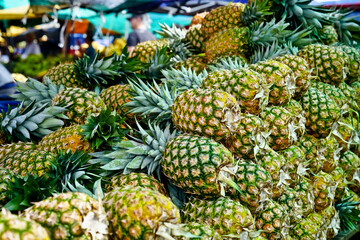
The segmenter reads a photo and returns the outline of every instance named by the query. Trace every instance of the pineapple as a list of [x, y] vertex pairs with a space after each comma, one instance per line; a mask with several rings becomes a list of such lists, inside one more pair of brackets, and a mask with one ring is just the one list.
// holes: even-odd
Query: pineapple
[[337, 86], [345, 80], [348, 73], [349, 58], [344, 51], [337, 47], [318, 44], [313, 44], [306, 46], [298, 52], [298, 55], [306, 60], [312, 70], [312, 75], [319, 78], [322, 82]]
[[338, 162], [340, 157], [340, 150], [339, 145], [335, 138], [331, 137], [329, 138], [324, 139], [319, 139], [319, 143], [318, 150], [320, 158], [320, 160], [324, 163], [320, 164], [322, 165], [322, 171], [326, 173], [330, 173], [338, 166]]
[[349, 75], [348, 73], [347, 78], [345, 81], [350, 84], [358, 80], [360, 76], [360, 53], [357, 48], [356, 50], [354, 47], [343, 45], [341, 45], [340, 48], [346, 53], [349, 58]]
[[84, 88], [88, 89], [93, 90], [97, 87], [105, 87], [111, 84], [115, 76], [119, 75], [117, 71], [118, 69], [117, 62], [114, 55], [104, 58], [100, 59], [97, 53], [92, 61], [89, 56], [85, 56], [79, 59], [74, 63], [64, 63], [49, 69], [44, 78], [44, 82], [46, 78], [47, 78], [56, 85], [63, 85], [67, 88]]
[[115, 188], [118, 187], [132, 186], [134, 188], [138, 186], [143, 188], [147, 188], [161, 193], [166, 196], [166, 191], [163, 185], [157, 180], [153, 177], [144, 173], [138, 173], [132, 172], [132, 173], [125, 175], [125, 174], [113, 176], [111, 179], [111, 183], [107, 186], [107, 190], [110, 191]]
[[0, 204], [0, 209], [5, 204], [6, 194], [7, 190], [8, 192], [10, 181], [11, 183], [12, 179], [13, 174], [7, 169], [0, 167]]
[[288, 184], [286, 180], [287, 179], [282, 179], [283, 175], [281, 170], [285, 163], [285, 158], [280, 154], [276, 152], [272, 149], [270, 147], [266, 146], [265, 148], [261, 149], [256, 153], [255, 158], [255, 162], [262, 167], [270, 174], [272, 178], [273, 190], [273, 198], [275, 198], [281, 195], [283, 190], [283, 186], [284, 184]]
[[155, 54], [157, 49], [159, 50], [163, 48], [167, 48], [169, 46], [170, 42], [168, 39], [163, 39], [165, 38], [162, 39], [152, 40], [139, 43], [135, 48], [132, 53], [133, 56], [141, 61], [145, 63], [150, 61], [150, 60]]
[[269, 104], [279, 106], [287, 104], [294, 95], [295, 87], [295, 79], [291, 68], [284, 64], [273, 60], [266, 60], [268, 61], [259, 62], [250, 66], [250, 70], [251, 69], [261, 74], [264, 79], [265, 79], [266, 83], [270, 85], [269, 100]]
[[283, 155], [286, 160], [285, 164], [283, 167], [285, 170], [289, 175], [291, 179], [290, 183], [292, 187], [296, 186], [300, 181], [302, 176], [305, 176], [307, 173], [307, 168], [306, 170], [307, 165], [305, 161], [305, 153], [299, 146], [293, 145], [288, 148], [281, 151], [281, 155]]
[[214, 199], [205, 199], [191, 198], [184, 206], [181, 211], [182, 215], [182, 220], [186, 223], [191, 222], [195, 222], [202, 223], [213, 228], [215, 231], [221, 235], [233, 235], [237, 236], [241, 233], [247, 229], [254, 229], [254, 219], [249, 210], [238, 202], [225, 197]]
[[355, 90], [356, 94], [355, 96], [354, 94], [354, 96], [356, 100], [357, 106], [360, 106], [360, 80], [359, 82], [360, 78], [359, 77], [359, 80], [358, 81], [354, 81], [350, 86]]
[[232, 3], [225, 6], [219, 7], [212, 10], [207, 14], [205, 16], [201, 23], [204, 33], [205, 38], [208, 38], [212, 36], [216, 33], [225, 29], [232, 28], [239, 25], [241, 20], [241, 15], [245, 7], [245, 5], [241, 3]]
[[[329, 97], [336, 102], [336, 103], [340, 108], [345, 110], [349, 109], [349, 104], [348, 106], [349, 100], [340, 88], [338, 88], [332, 85], [317, 81], [313, 81], [315, 82], [311, 82], [310, 87], [318, 90], [325, 94]], [[340, 83], [343, 84], [345, 83]]]
[[268, 94], [268, 90], [264, 83], [264, 80], [261, 75], [253, 71], [246, 68], [239, 68], [241, 69], [225, 70], [221, 70], [212, 72], [202, 81], [201, 88], [218, 89], [225, 91], [234, 96], [240, 106], [242, 112], [258, 115], [263, 107], [267, 104]]
[[272, 190], [271, 181], [271, 177], [269, 173], [265, 169], [258, 165], [250, 162], [244, 162], [244, 161], [237, 164], [237, 170], [235, 175], [234, 180], [241, 190], [243, 194], [237, 194], [236, 198], [253, 213], [255, 213], [264, 197], [270, 194]]
[[212, 138], [219, 141], [228, 137], [235, 132], [240, 119], [239, 114], [239, 108], [235, 98], [231, 95], [221, 90], [197, 89], [190, 89], [180, 93], [174, 88], [170, 91], [166, 84], [150, 86], [140, 81], [136, 83], [131, 82], [130, 85], [134, 92], [132, 101], [124, 105], [129, 108], [131, 113], [138, 113], [150, 120], [156, 120], [160, 123], [167, 125], [171, 123], [170, 119], [179, 131], [186, 133], [191, 133]]
[[94, 199], [83, 193], [72, 193], [63, 193], [55, 195], [42, 201], [36, 203], [31, 207], [25, 210], [24, 216], [39, 223], [48, 231], [50, 238], [54, 240], [87, 239], [108, 239], [108, 233], [106, 217], [101, 205]]
[[128, 111], [123, 105], [126, 103], [131, 101], [131, 94], [128, 92], [131, 91], [130, 85], [126, 84], [124, 85], [115, 85], [103, 90], [100, 94], [99, 97], [103, 100], [105, 104], [112, 111], [116, 110], [115, 111], [120, 115], [124, 117], [129, 120], [134, 118], [135, 114], [128, 113]]
[[176, 206], [166, 197], [157, 191], [145, 188], [127, 186], [129, 187], [116, 188], [106, 194], [103, 200], [106, 214], [109, 224], [110, 235], [111, 239], [156, 239], [156, 237], [166, 233], [168, 229], [167, 224], [180, 224], [180, 213]]
[[186, 34], [185, 39], [190, 43], [190, 47], [191, 47], [199, 52], [203, 52], [205, 51], [205, 47], [204, 44], [205, 40], [204, 31], [200, 23], [195, 25], [191, 25], [188, 30]]
[[343, 198], [345, 194], [346, 185], [345, 180], [345, 171], [339, 166], [336, 168], [330, 173], [333, 179], [333, 181], [337, 183], [337, 187], [335, 193], [335, 200], [336, 202], [340, 202]]
[[359, 105], [357, 103], [357, 94], [356, 89], [345, 83], [341, 83], [338, 87], [343, 93], [346, 97], [349, 102], [350, 107], [355, 110], [359, 110]]
[[310, 213], [314, 212], [315, 205], [314, 201], [315, 199], [313, 193], [313, 187], [309, 179], [303, 177], [299, 182], [294, 188], [296, 192], [296, 196], [299, 200], [300, 198], [301, 208], [301, 215], [305, 217], [309, 215]]
[[287, 37], [291, 35], [291, 31], [285, 30], [288, 26], [283, 19], [275, 23], [275, 18], [271, 21], [266, 23], [262, 22], [252, 22], [251, 28], [247, 27], [236, 27], [225, 29], [210, 36], [205, 43], [205, 54], [209, 61], [217, 57], [233, 55], [239, 55], [249, 60], [255, 50], [260, 46], [270, 46], [277, 39], [284, 43], [288, 41]]
[[313, 191], [315, 206], [315, 210], [319, 212], [319, 211], [323, 210], [329, 206], [330, 206], [333, 201], [334, 201], [334, 197], [336, 188], [336, 183], [334, 183], [332, 177], [328, 174], [321, 171], [314, 176], [313, 175], [311, 179], [313, 187]]
[[162, 170], [164, 174], [172, 183], [181, 188], [184, 192], [192, 194], [200, 195], [204, 197], [211, 197], [223, 195], [223, 193], [225, 187], [221, 182], [229, 183], [233, 188], [235, 184], [228, 178], [228, 172], [231, 171], [234, 165], [234, 160], [229, 150], [222, 145], [208, 138], [186, 134], [182, 134], [172, 139], [166, 146], [164, 150], [164, 155], [161, 164]]
[[255, 221], [255, 225], [257, 230], [262, 230], [261, 236], [270, 239], [282, 239], [282, 235], [285, 230], [286, 232], [286, 226], [287, 222], [285, 209], [278, 203], [272, 200], [268, 199], [263, 204], [260, 211], [256, 214]]
[[301, 137], [300, 137], [298, 142], [296, 144], [305, 154], [305, 161], [306, 165], [313, 174], [315, 174], [321, 170], [323, 166], [322, 162], [320, 161], [319, 146], [319, 140], [313, 136], [311, 135], [306, 134]]
[[189, 57], [185, 60], [177, 62], [173, 65], [174, 68], [179, 70], [183, 67], [186, 69], [192, 68], [190, 69], [194, 70], [198, 74], [202, 72], [207, 68], [206, 63], [206, 59], [202, 56], [201, 56], [194, 55]]
[[268, 139], [270, 147], [277, 151], [286, 149], [292, 145], [297, 139], [297, 135], [295, 131], [298, 128], [295, 117], [288, 111], [282, 107], [274, 106], [276, 107], [270, 107], [263, 110], [260, 115], [264, 123], [264, 127], [270, 134]]
[[301, 99], [302, 106], [305, 112], [306, 124], [307, 131], [315, 137], [324, 138], [328, 136], [332, 128], [334, 123], [339, 119], [341, 113], [340, 108], [329, 96], [318, 90], [313, 88], [309, 88], [305, 95]]
[[309, 86], [310, 86], [311, 74], [310, 68], [307, 62], [302, 58], [298, 56], [294, 55], [285, 55], [277, 57], [271, 59], [273, 60], [282, 63], [290, 67], [294, 74], [296, 82], [295, 83], [295, 91], [294, 98], [296, 99], [300, 99], [306, 92]]
[[231, 152], [235, 158], [248, 159], [255, 159], [255, 153], [254, 151], [255, 147], [258, 143], [256, 137], [259, 136], [260, 132], [264, 130], [264, 125], [262, 119], [254, 115], [250, 114], [242, 114], [237, 130], [230, 138], [224, 140], [223, 143]]
[[60, 91], [52, 100], [52, 105], [67, 106], [69, 110], [65, 112], [66, 116], [69, 118], [70, 122], [81, 124], [85, 123], [87, 117], [92, 115], [97, 116], [104, 107], [105, 109], [105, 105], [102, 99], [93, 92], [78, 88], [68, 88]]
[[172, 107], [172, 120], [177, 129], [182, 132], [193, 133], [212, 138], [216, 140], [220, 140], [224, 138], [228, 138], [234, 131], [235, 133], [239, 120], [239, 109], [235, 98], [231, 95], [225, 92], [218, 90], [212, 90], [194, 89], [185, 91], [179, 94], [174, 101]]
[[338, 42], [338, 37], [339, 37], [335, 28], [331, 25], [326, 25], [322, 27], [324, 28], [319, 29], [318, 33], [321, 40], [323, 44], [328, 45], [330, 45]]
[[284, 209], [285, 213], [287, 213], [289, 217], [290, 223], [293, 223], [304, 217], [303, 206], [302, 207], [303, 204], [300, 198], [295, 190], [291, 188], [286, 188], [281, 196], [276, 199], [276, 202], [280, 204]]
[[35, 222], [16, 215], [14, 215], [2, 208], [2, 212], [0, 214], [0, 239], [5, 240], [7, 239], [10, 240], [49, 240], [51, 239], [48, 234], [46, 230], [39, 224]]
[[319, 235], [321, 235], [321, 222], [317, 221], [317, 219], [322, 219], [321, 215], [317, 213], [313, 213], [311, 214], [305, 218], [300, 220], [290, 231], [290, 235], [292, 239], [301, 240], [307, 239], [308, 240], [317, 240], [319, 239]]
[[62, 151], [67, 152], [65, 151], [69, 150], [74, 153], [76, 150], [91, 151], [91, 147], [89, 141], [85, 139], [81, 134], [83, 130], [80, 125], [72, 125], [72, 126], [61, 128], [51, 133], [42, 138], [40, 142], [38, 143], [38, 147], [44, 151], [56, 153]]
[[360, 157], [359, 157], [354, 153], [353, 152], [348, 150], [341, 155], [339, 162], [339, 166], [344, 170], [347, 182], [348, 182], [348, 187], [352, 190], [358, 194], [360, 193], [359, 185], [360, 183], [359, 173], [360, 161]]
[[57, 156], [51, 153], [43, 151], [40, 151], [36, 149], [31, 149], [27, 150], [21, 150], [10, 152], [0, 159], [0, 168], [5, 168], [16, 174], [23, 176], [27, 175], [27, 174], [40, 176], [44, 174], [49, 171], [52, 165], [55, 161]]

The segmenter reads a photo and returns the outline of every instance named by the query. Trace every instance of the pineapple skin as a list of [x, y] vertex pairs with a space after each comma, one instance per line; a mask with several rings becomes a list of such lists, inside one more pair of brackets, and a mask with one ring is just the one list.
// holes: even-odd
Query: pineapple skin
[[212, 199], [213, 200], [205, 199], [192, 198], [186, 203], [182, 209], [182, 219], [184, 223], [191, 222], [197, 222], [202, 223], [213, 228], [215, 231], [221, 235], [233, 234], [237, 235], [244, 231], [244, 228], [250, 229], [254, 229], [254, 219], [251, 214], [250, 210], [245, 207], [238, 202], [226, 197], [220, 197], [222, 198]]
[[47, 76], [55, 85], [63, 85], [67, 88], [87, 88], [91, 86], [86, 85], [86, 83], [77, 79], [76, 74], [74, 68], [74, 64], [72, 63], [63, 63], [48, 70], [48, 71], [44, 77], [44, 80]]
[[310, 44], [301, 49], [298, 53], [298, 56], [303, 57], [308, 63], [311, 70], [312, 68], [312, 76], [317, 77], [323, 82], [336, 86], [343, 82], [346, 78], [348, 71], [349, 62], [349, 58], [345, 52], [341, 50], [341, 48], [337, 47], [318, 44]]
[[234, 160], [229, 150], [219, 143], [209, 138], [196, 136], [187, 134], [183, 134], [172, 139], [166, 146], [164, 150], [164, 155], [161, 164], [164, 175], [174, 184], [181, 188], [184, 192], [199, 195], [206, 197], [220, 196], [221, 193], [220, 184], [218, 183], [219, 173], [223, 167], [232, 167]]
[[163, 39], [150, 40], [148, 41], [142, 42], [136, 45], [133, 51], [132, 55], [138, 59], [142, 62], [146, 63], [147, 62], [155, 55], [156, 49], [160, 49], [159, 50], [165, 47], [168, 47], [170, 43], [168, 39], [163, 38]]
[[[188, 223], [183, 225], [182, 228], [183, 230], [188, 232], [202, 239], [203, 240], [221, 240], [222, 238], [219, 234], [210, 227], [200, 223], [191, 222], [193, 223]], [[188, 238], [184, 236], [179, 236], [174, 238], [177, 240], [190, 240], [193, 238]]]
[[24, 216], [41, 224], [45, 228], [46, 228], [52, 240], [69, 240], [92, 239], [90, 233], [84, 230], [81, 225], [85, 222], [84, 218], [90, 213], [94, 213], [99, 218], [99, 203], [94, 199], [83, 193], [69, 192], [55, 195], [44, 200], [36, 203], [31, 207], [25, 210]]
[[129, 174], [124, 174], [115, 176], [110, 179], [111, 183], [107, 186], [106, 187], [107, 191], [111, 191], [113, 189], [117, 187], [123, 187], [127, 186], [138, 187], [147, 188], [152, 190], [157, 191], [164, 195], [166, 195], [166, 191], [162, 183], [161, 183], [153, 177], [144, 173], [137, 173], [133, 172]]
[[180, 70], [181, 70], [182, 67], [185, 67], [187, 69], [191, 68], [192, 70], [196, 70], [194, 71], [199, 74], [200, 73], [206, 69], [207, 65], [206, 66], [207, 62], [205, 58], [201, 56], [198, 56], [194, 55], [196, 56], [191, 56], [185, 60], [177, 62], [173, 65], [174, 68]]
[[245, 160], [249, 159], [251, 160], [255, 158], [254, 147], [255, 149], [256, 144], [254, 139], [258, 133], [264, 130], [263, 127], [264, 125], [262, 120], [257, 116], [250, 114], [242, 114], [238, 127], [235, 133], [228, 138], [223, 140], [223, 144], [231, 151], [235, 158], [240, 159], [245, 159]]
[[266, 83], [270, 85], [269, 99], [268, 104], [278, 106], [286, 105], [291, 99], [294, 95], [295, 91], [295, 80], [293, 72], [290, 67], [280, 62], [272, 60], [268, 60], [250, 65], [250, 69], [255, 71], [262, 75]]
[[126, 84], [124, 85], [115, 85], [108, 88], [102, 91], [99, 96], [104, 101], [105, 105], [111, 109], [111, 111], [116, 111], [120, 116], [125, 117], [127, 118], [125, 119], [131, 120], [135, 115], [131, 113], [128, 113], [127, 109], [122, 106], [126, 103], [131, 101], [131, 94], [128, 92], [132, 90], [131, 89], [130, 85]]
[[338, 39], [339, 37], [335, 28], [331, 25], [326, 25], [322, 27], [324, 28], [319, 29], [319, 34], [322, 41], [324, 45], [330, 45], [338, 42]]
[[73, 154], [77, 150], [81, 151], [93, 152], [88, 141], [84, 139], [85, 138], [79, 134], [83, 131], [80, 125], [71, 125], [73, 126], [65, 127], [61, 128], [45, 136], [41, 140], [38, 144], [38, 148], [44, 151], [52, 152], [54, 153], [65, 152], [69, 149]]
[[45, 174], [46, 172], [50, 170], [52, 164], [56, 159], [56, 155], [52, 153], [38, 150], [38, 149], [18, 150], [10, 153], [0, 160], [0, 168], [5, 168], [9, 170], [13, 173], [22, 176], [26, 176], [27, 174], [41, 176]]
[[320, 138], [324, 138], [328, 136], [331, 130], [334, 123], [339, 119], [340, 115], [340, 108], [333, 99], [332, 100], [329, 96], [318, 90], [313, 88], [309, 88], [305, 95], [301, 98], [301, 103], [305, 113], [306, 123], [305, 122], [307, 132], [315, 137]]
[[280, 62], [290, 67], [293, 72], [296, 79], [294, 99], [298, 100], [299, 99], [305, 94], [310, 85], [311, 76], [311, 72], [308, 64], [305, 59], [295, 55], [283, 55], [285, 56], [281, 56], [273, 58], [271, 59]]
[[[215, 71], [209, 74], [203, 81], [200, 88], [219, 89], [225, 91], [234, 96], [239, 104], [241, 108], [242, 112], [258, 115], [266, 102], [268, 95], [268, 90], [264, 86], [264, 80], [261, 75], [256, 72], [246, 68], [242, 68], [238, 69], [228, 70], [223, 70]], [[264, 92], [262, 96], [257, 95], [261, 92]]]
[[176, 224], [180, 223], [180, 213], [176, 206], [168, 198], [157, 191], [154, 191], [146, 188], [138, 187], [134, 188], [129, 186], [122, 188], [116, 188], [106, 194], [103, 200], [108, 219], [111, 239], [132, 239], [136, 240], [147, 239], [156, 239], [156, 230], [165, 223], [169, 223]]
[[64, 114], [69, 118], [68, 123], [75, 123], [82, 124], [86, 123], [86, 118], [91, 115], [96, 116], [101, 112], [101, 110], [105, 108], [105, 105], [102, 99], [94, 92], [79, 88], [68, 88], [60, 91], [52, 100], [52, 105], [62, 105], [69, 106], [67, 111]]
[[234, 132], [236, 131], [239, 119], [239, 109], [235, 98], [231, 95], [225, 92], [218, 90], [191, 89], [180, 93], [175, 99], [172, 106], [172, 120], [177, 129], [185, 133], [191, 133], [212, 138], [216, 140], [220, 140], [230, 136]]
[[29, 220], [19, 216], [7, 212], [4, 209], [0, 214], [0, 239], [7, 239], [11, 240], [15, 239], [22, 240], [49, 240], [51, 239], [48, 234], [45, 228], [44, 228], [39, 224], [34, 221]]

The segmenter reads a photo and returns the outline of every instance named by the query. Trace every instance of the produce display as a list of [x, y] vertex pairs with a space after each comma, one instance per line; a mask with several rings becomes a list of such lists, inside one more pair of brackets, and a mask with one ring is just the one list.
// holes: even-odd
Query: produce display
[[18, 92], [10, 96], [22, 104], [0, 114], [0, 207], [0, 239], [50, 239], [59, 240], [82, 239], [170, 239], [174, 240], [199, 239], [211, 240], [224, 239], [260, 240], [265, 239], [304, 240], [333, 239], [358, 230], [360, 222], [360, 37], [360, 25], [348, 16], [348, 10], [330, 9], [312, 5], [310, 0], [250, 0], [247, 4], [231, 3], [194, 16], [189, 29], [182, 29], [175, 26], [161, 25], [161, 39], [139, 43], [130, 57], [126, 48], [102, 58], [98, 53], [92, 61], [87, 55], [73, 62], [62, 63], [49, 68], [41, 81], [31, 78], [17, 82]]

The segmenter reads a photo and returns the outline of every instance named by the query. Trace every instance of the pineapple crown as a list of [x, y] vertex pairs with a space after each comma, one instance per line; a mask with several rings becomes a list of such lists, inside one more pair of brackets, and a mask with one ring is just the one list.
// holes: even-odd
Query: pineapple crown
[[60, 153], [56, 159], [51, 164], [51, 168], [49, 172], [41, 176], [31, 175], [29, 174], [24, 177], [13, 173], [11, 173], [11, 180], [9, 183], [8, 188], [5, 194], [8, 201], [4, 207], [12, 211], [16, 211], [23, 210], [31, 206], [33, 202], [37, 202], [45, 199], [56, 193], [68, 191], [85, 193], [96, 198], [97, 189], [101, 176], [100, 177], [101, 171], [98, 163], [90, 163], [90, 156], [86, 153], [78, 151], [72, 153], [69, 151], [64, 153]]
[[81, 58], [76, 61], [74, 65], [74, 68], [76, 75], [80, 81], [87, 82], [94, 90], [96, 87], [101, 88], [105, 88], [112, 85], [118, 84], [118, 82], [114, 81], [116, 76], [119, 76], [118, 69], [118, 64], [115, 60], [115, 54], [104, 58], [100, 58], [98, 51], [92, 61], [89, 56], [85, 55]]
[[186, 29], [178, 28], [174, 23], [170, 28], [166, 23], [164, 24], [159, 23], [160, 27], [161, 27], [161, 31], [157, 31], [155, 32], [165, 38], [180, 40], [184, 40], [186, 35], [187, 31]]
[[175, 59], [173, 58], [174, 54], [172, 53], [168, 54], [168, 47], [164, 47], [160, 49], [157, 48], [154, 55], [148, 61], [149, 65], [144, 69], [143, 69], [141, 73], [143, 78], [150, 80], [154, 79], [158, 79], [162, 77], [161, 70], [169, 68], [173, 63]]
[[261, 61], [265, 61], [265, 60], [283, 55], [285, 55], [288, 51], [288, 49], [286, 45], [280, 46], [279, 45], [277, 40], [270, 45], [268, 46], [261, 46], [257, 47], [257, 48], [252, 56], [251, 55], [250, 62], [252, 64], [254, 64]]
[[24, 106], [28, 106], [30, 104], [35, 100], [35, 106], [38, 107], [45, 104], [51, 105], [51, 101], [60, 91], [64, 89], [63, 85], [58, 86], [52, 83], [49, 78], [45, 76], [44, 83], [30, 77], [26, 82], [22, 83], [23, 82], [17, 82], [17, 88], [18, 92], [9, 96], [20, 102], [24, 102]]
[[6, 135], [7, 141], [12, 142], [18, 140], [25, 142], [30, 141], [36, 138], [41, 138], [64, 125], [64, 122], [58, 118], [67, 119], [67, 117], [62, 113], [67, 109], [64, 107], [54, 106], [48, 107], [46, 103], [41, 106], [37, 107], [34, 100], [29, 105], [25, 106], [23, 101], [18, 107], [12, 109], [9, 107], [6, 113], [3, 110], [0, 119], [0, 131]]
[[105, 154], [98, 154], [94, 156], [100, 156], [99, 161], [107, 163], [101, 168], [105, 170], [114, 171], [122, 170], [125, 175], [133, 171], [146, 171], [150, 175], [156, 173], [159, 178], [160, 176], [160, 162], [163, 156], [163, 152], [168, 142], [177, 135], [176, 131], [171, 132], [169, 124], [163, 131], [158, 125], [148, 123], [149, 130], [143, 129], [137, 121], [139, 138], [133, 138], [133, 140], [122, 141], [115, 144], [114, 149], [112, 152]]
[[243, 67], [247, 67], [247, 60], [240, 56], [235, 55], [233, 56], [222, 57], [216, 60], [217, 61], [213, 63], [208, 65], [209, 69], [212, 71], [216, 71], [220, 69], [230, 70], [235, 69], [241, 68]]
[[124, 118], [120, 118], [116, 111], [111, 112], [110, 108], [102, 110], [97, 116], [91, 116], [87, 118], [87, 123], [81, 126], [83, 130], [80, 134], [84, 136], [84, 139], [88, 140], [90, 144], [92, 149], [96, 150], [100, 149], [103, 150], [110, 149], [112, 145], [116, 142], [121, 141], [127, 133], [128, 131], [121, 126], [124, 122]]
[[353, 196], [350, 196], [342, 201], [341, 203], [336, 204], [336, 209], [338, 212], [340, 219], [340, 225], [342, 230], [346, 231], [353, 230], [357, 228], [356, 222], [360, 222], [360, 210], [355, 207], [360, 206], [360, 202], [354, 202], [351, 200]]
[[184, 91], [190, 89], [195, 89], [200, 87], [203, 79], [208, 75], [207, 71], [205, 69], [202, 73], [197, 74], [195, 70], [193, 70], [190, 68], [187, 69], [183, 66], [181, 66], [181, 69], [175, 69], [171, 67], [170, 69], [162, 70], [162, 75], [163, 73], [164, 78], [161, 79], [163, 83], [165, 83], [171, 88], [175, 88], [179, 91]]
[[139, 79], [137, 82], [133, 81], [129, 81], [131, 92], [132, 98], [130, 102], [124, 104], [124, 107], [128, 109], [130, 113], [137, 113], [147, 118], [148, 119], [157, 121], [159, 123], [163, 123], [167, 125], [171, 124], [172, 112], [172, 105], [174, 100], [179, 93], [176, 88], [169, 89], [166, 83], [159, 85], [154, 81], [154, 85], [152, 87], [149, 83], [145, 83]]
[[360, 39], [359, 35], [360, 29], [360, 23], [354, 19], [358, 16], [356, 16], [350, 17], [349, 15], [354, 11], [350, 10], [341, 10], [341, 9], [331, 14], [331, 21], [338, 33], [340, 42], [350, 46], [354, 45], [354, 41], [356, 41], [359, 45]]
[[265, 17], [273, 14], [273, 13], [269, 11], [270, 7], [268, 3], [270, 1], [266, 0], [256, 0], [252, 1], [248, 1], [240, 17], [241, 18], [241, 22], [245, 24], [247, 26], [251, 25], [253, 22], [258, 21], [263, 21], [267, 18]]
[[285, 18], [289, 19], [292, 26], [296, 28], [302, 25], [305, 27], [314, 26], [317, 28], [322, 28], [322, 23], [328, 24], [330, 15], [328, 14], [332, 12], [332, 9], [327, 9], [319, 6], [309, 5], [313, 0], [276, 0], [274, 6], [273, 4], [272, 9], [278, 17]]

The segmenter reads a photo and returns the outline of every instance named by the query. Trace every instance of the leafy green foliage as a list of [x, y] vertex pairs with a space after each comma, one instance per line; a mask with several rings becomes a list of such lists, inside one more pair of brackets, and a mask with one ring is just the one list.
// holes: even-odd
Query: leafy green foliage
[[360, 202], [352, 202], [351, 200], [352, 196], [350, 196], [342, 201], [342, 202], [337, 204], [336, 206], [336, 210], [337, 210], [339, 214], [340, 220], [341, 229], [346, 231], [350, 230], [354, 230], [357, 226], [355, 225], [360, 222], [360, 210], [356, 208], [360, 205]]
[[122, 140], [128, 132], [128, 130], [121, 126], [124, 122], [124, 118], [120, 118], [116, 111], [111, 112], [110, 108], [102, 110], [98, 116], [92, 116], [87, 119], [89, 122], [80, 127], [84, 130], [79, 134], [83, 135], [86, 140], [88, 140], [91, 145], [91, 148], [95, 150], [102, 150], [111, 149], [115, 142], [118, 142]]

